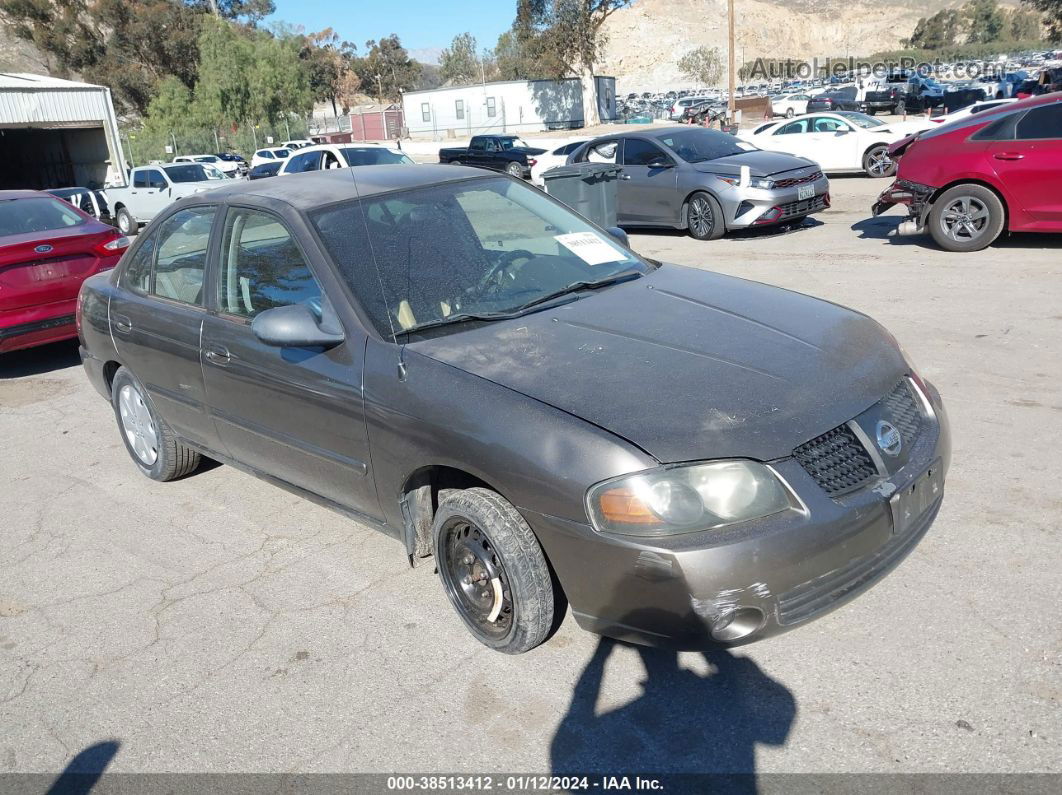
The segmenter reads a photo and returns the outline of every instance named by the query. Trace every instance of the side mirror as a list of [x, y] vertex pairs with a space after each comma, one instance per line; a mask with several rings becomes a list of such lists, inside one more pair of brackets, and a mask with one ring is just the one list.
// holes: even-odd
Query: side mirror
[[629, 248], [629, 239], [627, 234], [621, 227], [609, 227], [607, 230], [609, 234], [620, 242], [625, 246]]
[[344, 342], [344, 334], [322, 330], [311, 310], [304, 304], [295, 304], [267, 310], [256, 316], [251, 325], [251, 330], [259, 340], [268, 345], [279, 347], [315, 347], [330, 348]]
[[674, 162], [667, 158], [661, 157], [656, 157], [648, 163], [648, 168], [670, 168], [675, 166]]

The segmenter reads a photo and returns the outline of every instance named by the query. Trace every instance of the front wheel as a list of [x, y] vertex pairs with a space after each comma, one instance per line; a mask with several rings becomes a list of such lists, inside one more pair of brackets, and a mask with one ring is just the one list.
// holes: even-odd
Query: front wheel
[[929, 231], [935, 242], [947, 251], [962, 252], [978, 251], [987, 247], [1002, 233], [1005, 222], [1005, 210], [998, 196], [988, 188], [974, 184], [956, 186], [944, 192], [933, 205], [929, 215]]
[[112, 381], [112, 405], [127, 451], [140, 471], [149, 478], [160, 481], [169, 481], [186, 475], [198, 468], [201, 459], [200, 454], [181, 443], [158, 414], [140, 381], [126, 367], [119, 367]]
[[692, 238], [699, 240], [714, 240], [722, 237], [726, 230], [721, 208], [717, 200], [707, 192], [697, 192], [690, 198], [687, 209], [687, 228]]
[[136, 233], [138, 229], [138, 223], [129, 211], [124, 207], [117, 209], [116, 217], [116, 221], [119, 229], [123, 234], [128, 236]]
[[533, 532], [513, 505], [496, 493], [483, 487], [448, 492], [440, 501], [432, 527], [436, 565], [448, 598], [470, 632], [484, 645], [501, 652], [515, 654], [526, 652], [542, 643], [552, 629], [555, 603], [551, 574], [543, 553]]
[[873, 147], [866, 152], [863, 158], [863, 171], [872, 178], [880, 178], [894, 176], [897, 167], [895, 161], [889, 156], [888, 145], [881, 144]]
[[519, 179], [523, 177], [523, 169], [519, 163], [514, 162], [507, 165], [506, 171], [509, 175]]

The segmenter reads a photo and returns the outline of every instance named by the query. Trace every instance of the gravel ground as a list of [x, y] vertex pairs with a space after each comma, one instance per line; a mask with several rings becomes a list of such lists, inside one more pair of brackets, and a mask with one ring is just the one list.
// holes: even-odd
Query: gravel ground
[[954, 460], [942, 513], [927, 538], [899, 569], [854, 603], [794, 632], [725, 654], [675, 654], [604, 643], [568, 622], [544, 647], [516, 659], [490, 652], [473, 641], [449, 607], [430, 566], [410, 570], [396, 542], [230, 468], [218, 465], [177, 483], [159, 484], [139, 476], [121, 445], [111, 411], [86, 382], [71, 344], [0, 357], [0, 771], [57, 772], [83, 749], [109, 739], [119, 743], [111, 771], [357, 771], [544, 772], [621, 758], [634, 770], [964, 772], [1062, 771], [1062, 543], [1059, 538], [1062, 398], [1062, 239], [1026, 236], [971, 255], [944, 254], [920, 240], [887, 238], [899, 216], [870, 220], [868, 207], [883, 183], [856, 177], [833, 180], [834, 207], [810, 226], [788, 234], [744, 234], [705, 244], [676, 233], [634, 233], [632, 246], [651, 257], [726, 272], [820, 296], [866, 311], [890, 328], [945, 397], [954, 431]]

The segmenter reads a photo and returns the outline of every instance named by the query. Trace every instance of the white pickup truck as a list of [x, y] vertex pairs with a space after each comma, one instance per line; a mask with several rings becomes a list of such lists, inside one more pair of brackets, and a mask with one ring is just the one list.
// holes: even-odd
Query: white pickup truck
[[141, 225], [150, 221], [172, 202], [189, 195], [233, 183], [230, 178], [220, 170], [208, 164], [194, 163], [171, 163], [136, 167], [131, 170], [128, 187], [107, 188], [107, 193], [118, 228], [126, 235], [135, 234]]

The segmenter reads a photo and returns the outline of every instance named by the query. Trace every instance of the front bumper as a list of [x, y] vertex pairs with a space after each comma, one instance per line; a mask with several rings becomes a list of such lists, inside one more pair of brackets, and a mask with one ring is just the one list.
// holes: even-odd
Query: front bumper
[[807, 508], [805, 512], [788, 512], [719, 532], [708, 532], [667, 538], [641, 539], [601, 535], [586, 525], [523, 510], [555, 570], [579, 624], [589, 631], [639, 643], [685, 648], [743, 644], [784, 632], [841, 606], [875, 584], [901, 562], [925, 535], [940, 509], [942, 493], [919, 518], [897, 533], [888, 497], [911, 487], [929, 468], [940, 467], [945, 475], [950, 462], [950, 431], [938, 394], [929, 388], [934, 416], [915, 444], [905, 465], [891, 476], [852, 493], [831, 499], [793, 457], [771, 464]]
[[909, 219], [917, 230], [921, 231], [925, 225], [925, 221], [931, 207], [931, 201], [936, 189], [930, 186], [914, 183], [907, 180], [898, 179], [883, 191], [872, 206], [872, 215], [876, 217], [894, 206], [899, 204], [906, 205], [909, 210]]
[[[829, 180], [825, 175], [821, 175], [812, 182], [782, 188], [760, 189], [748, 187], [735, 187], [725, 192], [721, 199], [728, 229], [738, 229], [779, 224], [826, 210], [830, 207]], [[809, 185], [813, 188], [812, 197], [800, 198], [800, 188]]]

